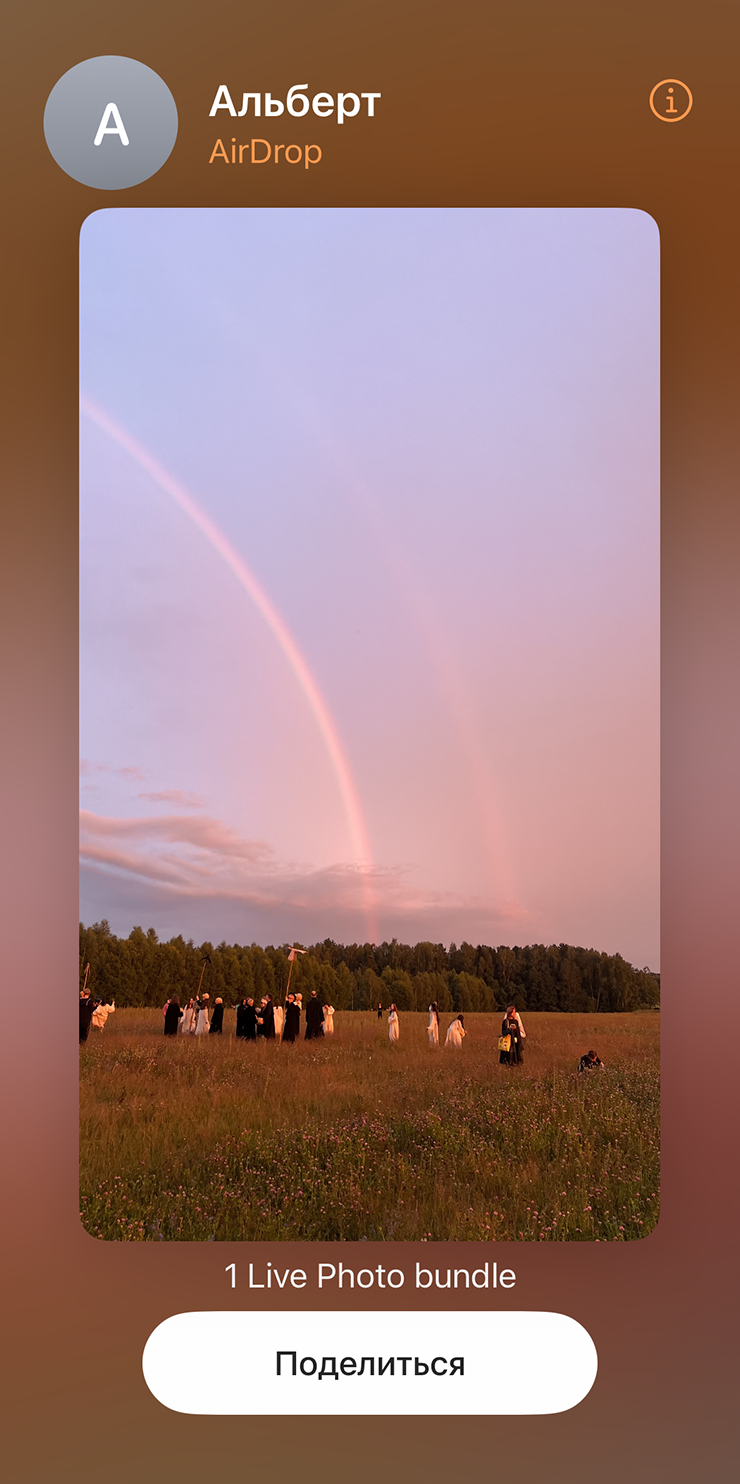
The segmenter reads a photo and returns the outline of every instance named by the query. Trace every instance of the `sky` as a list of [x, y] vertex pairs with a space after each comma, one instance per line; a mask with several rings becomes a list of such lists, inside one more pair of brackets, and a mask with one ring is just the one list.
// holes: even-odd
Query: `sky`
[[85, 221], [81, 238], [81, 918], [126, 934], [136, 924], [203, 942], [371, 941], [582, 944], [658, 968], [659, 252], [657, 226], [644, 212], [616, 209], [122, 209], [100, 210]]

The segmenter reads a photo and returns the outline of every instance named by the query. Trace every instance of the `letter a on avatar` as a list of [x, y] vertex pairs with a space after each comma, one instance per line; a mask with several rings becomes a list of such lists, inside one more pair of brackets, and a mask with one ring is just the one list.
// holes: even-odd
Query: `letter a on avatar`
[[[128, 146], [129, 139], [118, 108], [115, 103], [111, 102], [106, 106], [94, 140], [94, 145], [99, 147], [105, 135], [117, 135], [124, 146]], [[113, 119], [113, 126], [109, 126], [109, 120]]]

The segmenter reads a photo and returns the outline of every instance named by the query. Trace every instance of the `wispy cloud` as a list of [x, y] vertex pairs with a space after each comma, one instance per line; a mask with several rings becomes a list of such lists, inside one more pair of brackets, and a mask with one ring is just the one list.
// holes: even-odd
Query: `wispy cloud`
[[185, 791], [174, 789], [167, 789], [156, 792], [140, 792], [135, 797], [151, 802], [161, 802], [174, 804], [186, 808], [203, 808], [206, 802], [202, 796]]
[[81, 855], [86, 858], [156, 879], [179, 879], [184, 889], [200, 889], [205, 882], [248, 875], [257, 868], [263, 872], [270, 867], [272, 852], [265, 842], [245, 839], [222, 822], [205, 815], [196, 816], [173, 814], [127, 818], [100, 816], [88, 810], [80, 810]]
[[138, 765], [130, 765], [115, 767], [105, 763], [97, 762], [81, 757], [79, 765], [80, 777], [89, 777], [97, 773], [105, 773], [121, 777], [128, 780], [141, 782], [145, 781], [146, 774]]
[[[121, 818], [101, 816], [84, 809], [81, 813], [81, 858], [88, 871], [162, 889], [181, 901], [184, 915], [194, 903], [236, 904], [315, 922], [317, 936], [323, 936], [320, 925], [362, 918], [369, 871], [381, 921], [389, 933], [404, 930], [409, 937], [427, 935], [434, 923], [451, 922], [464, 937], [466, 923], [492, 915], [490, 902], [422, 888], [414, 884], [406, 867], [364, 866], [340, 862], [321, 867], [279, 860], [267, 842], [244, 838], [221, 821], [206, 815], [169, 814], [158, 817]], [[503, 923], [523, 921], [529, 916], [515, 903], [499, 903], [494, 916]]]

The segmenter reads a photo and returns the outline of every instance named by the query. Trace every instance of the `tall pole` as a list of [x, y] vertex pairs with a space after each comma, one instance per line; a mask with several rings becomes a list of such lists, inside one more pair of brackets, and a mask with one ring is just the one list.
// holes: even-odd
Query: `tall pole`
[[210, 961], [210, 955], [204, 955], [203, 962], [199, 982], [197, 994], [197, 998], [200, 998], [200, 993], [206, 966]]

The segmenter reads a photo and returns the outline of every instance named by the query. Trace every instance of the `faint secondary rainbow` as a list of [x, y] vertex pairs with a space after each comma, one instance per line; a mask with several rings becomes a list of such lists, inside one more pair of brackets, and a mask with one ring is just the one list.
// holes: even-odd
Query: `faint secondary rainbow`
[[290, 383], [295, 405], [300, 408], [303, 423], [328, 460], [345, 493], [367, 524], [397, 586], [414, 617], [418, 630], [424, 637], [430, 662], [456, 728], [466, 763], [463, 776], [469, 781], [471, 799], [487, 860], [491, 900], [504, 903], [521, 914], [501, 808], [491, 769], [491, 760], [483, 745], [469, 690], [463, 678], [461, 666], [438, 619], [436, 609], [416, 569], [399, 543], [394, 526], [335, 432], [316, 403], [311, 403], [309, 414], [294, 385]]
[[360, 875], [364, 911], [369, 941], [378, 941], [376, 905], [372, 881], [372, 855], [357, 789], [336, 726], [308, 664], [284, 620], [246, 563], [224, 534], [193, 497], [150, 453], [91, 400], [81, 394], [80, 409], [82, 414], [127, 453], [176, 504], [188, 517], [222, 559], [254, 603], [280, 647], [308, 703], [330, 759], [343, 805], [355, 859]]

